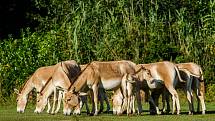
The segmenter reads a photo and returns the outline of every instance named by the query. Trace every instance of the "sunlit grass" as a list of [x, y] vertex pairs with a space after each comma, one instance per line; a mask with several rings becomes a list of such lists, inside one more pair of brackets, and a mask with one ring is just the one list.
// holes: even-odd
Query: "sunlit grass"
[[[70, 116], [64, 116], [62, 113], [62, 109], [61, 112], [55, 115], [51, 115], [46, 113], [45, 111], [41, 114], [37, 114], [33, 113], [34, 108], [32, 107], [34, 106], [29, 106], [26, 110], [26, 112], [22, 114], [16, 113], [16, 107], [14, 106], [6, 106], [0, 107], [0, 120], [3, 121], [140, 121], [146, 120], [149, 121], [174, 121], [183, 121], [181, 120], [191, 121], [195, 120], [196, 121], [205, 121], [213, 119], [215, 119], [215, 104], [213, 103], [206, 103], [207, 109], [206, 115], [196, 114], [192, 115], [188, 115], [187, 108], [185, 104], [186, 103], [182, 103], [182, 110], [181, 115], [149, 115], [149, 111], [145, 111], [142, 115], [138, 115], [128, 116], [125, 114], [122, 116], [116, 116], [112, 114], [100, 114], [97, 116], [89, 116], [83, 111], [81, 115], [77, 116], [72, 115]], [[143, 107], [144, 105], [145, 110], [148, 105], [144, 104]]]

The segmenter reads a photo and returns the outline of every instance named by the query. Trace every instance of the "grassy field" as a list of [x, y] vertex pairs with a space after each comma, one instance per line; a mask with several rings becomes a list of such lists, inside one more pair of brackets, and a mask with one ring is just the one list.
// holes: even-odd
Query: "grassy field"
[[[1, 106], [0, 109], [0, 121], [140, 121], [138, 120], [145, 121], [171, 121], [198, 121], [210, 121], [215, 119], [215, 103], [206, 103], [207, 109], [206, 115], [194, 114], [196, 115], [187, 115], [187, 105], [184, 103], [181, 104], [182, 108], [181, 115], [149, 115], [149, 112], [144, 112], [142, 116], [137, 115], [129, 116], [125, 115], [121, 116], [115, 116], [111, 114], [101, 114], [98, 116], [91, 116], [85, 115], [87, 114], [83, 112], [82, 115], [78, 116], [64, 116], [62, 113], [62, 109], [60, 113], [55, 115], [51, 115], [46, 113], [38, 114], [33, 113], [33, 109], [35, 109], [31, 106], [28, 106], [25, 113], [23, 114], [16, 113], [16, 107], [14, 106]], [[148, 105], [144, 106], [147, 107], [147, 106]]]

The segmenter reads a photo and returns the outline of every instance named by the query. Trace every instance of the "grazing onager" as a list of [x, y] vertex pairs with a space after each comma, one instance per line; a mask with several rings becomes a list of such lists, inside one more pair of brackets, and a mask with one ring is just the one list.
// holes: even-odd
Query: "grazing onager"
[[122, 111], [121, 112], [122, 108], [123, 100], [123, 96], [121, 90], [122, 89], [120, 89], [116, 90], [113, 94], [112, 98], [112, 102], [113, 108], [112, 106], [113, 110], [113, 114], [120, 114]]
[[[59, 62], [59, 63], [55, 65], [55, 69], [53, 74], [50, 79], [46, 84], [39, 94], [36, 106], [36, 108], [35, 112], [37, 113], [41, 113], [44, 109], [48, 99], [50, 95], [54, 92], [54, 97], [52, 110], [51, 114], [58, 113], [53, 111], [55, 110], [56, 94], [57, 88], [59, 88], [62, 90], [67, 90], [72, 83], [74, 83], [75, 78], [77, 77], [81, 70], [78, 64], [73, 60], [69, 60], [71, 61], [67, 61]], [[59, 103], [58, 108], [60, 108], [60, 104]], [[60, 98], [59, 100], [61, 100]]]
[[194, 91], [197, 97], [198, 104], [197, 107], [197, 112], [200, 112], [200, 102], [201, 104], [202, 110], [202, 114], [205, 114], [206, 108], [204, 100], [205, 93], [205, 89], [203, 77], [203, 72], [200, 66], [194, 63], [190, 62], [191, 63], [182, 63], [176, 64], [180, 71], [181, 75], [182, 78], [186, 80], [186, 87], [187, 97], [189, 105], [189, 114], [193, 114], [194, 113], [193, 98], [192, 90]]
[[[51, 76], [52, 75], [54, 70], [54, 66], [49, 66], [45, 67], [41, 67], [36, 70], [32, 75], [25, 83], [22, 89], [21, 88], [19, 92], [17, 89], [14, 89], [17, 94], [17, 112], [24, 113], [25, 108], [28, 100], [28, 96], [31, 91], [35, 88], [37, 92], [40, 92], [43, 87], [48, 80]], [[48, 107], [47, 111], [49, 114], [50, 109], [50, 105], [48, 100]]]
[[[142, 67], [146, 67], [145, 68], [150, 70], [151, 74], [154, 79], [150, 84], [148, 81], [144, 81], [144, 79], [141, 79], [140, 75], [137, 76], [140, 78], [140, 82], [141, 82], [138, 87], [140, 89], [144, 89], [142, 90], [148, 89], [152, 90], [156, 89], [160, 89], [165, 87], [171, 94], [172, 95], [173, 107], [172, 113], [174, 114], [175, 110], [175, 103], [177, 107], [177, 114], [180, 114], [180, 106], [178, 94], [174, 87], [176, 86], [178, 79], [176, 78], [180, 78], [179, 79], [182, 83], [183, 81], [180, 76], [178, 69], [173, 63], [166, 61], [162, 61], [164, 62], [159, 62], [147, 64], [139, 64], [136, 66], [136, 70], [137, 70]], [[141, 114], [142, 111], [140, 98], [138, 93], [137, 95], [138, 107], [140, 107], [140, 109], [138, 109]], [[156, 107], [157, 114], [158, 113], [160, 113], [157, 105], [158, 101], [153, 102], [152, 98], [150, 98], [153, 103]]]
[[[126, 83], [126, 91], [127, 89], [126, 93], [131, 95], [131, 99], [129, 100], [128, 100], [126, 109], [124, 108], [123, 107], [123, 102], [124, 98], [123, 93], [121, 88], [118, 89], [114, 91], [114, 93], [112, 97], [113, 107], [113, 114], [122, 115], [120, 114], [127, 110], [127, 114], [132, 114], [130, 113], [134, 114], [135, 112], [135, 96], [133, 92], [136, 86], [132, 85], [134, 84], [138, 84], [136, 83], [132, 82], [133, 78], [130, 74], [125, 74], [122, 79], [122, 82], [125, 83]], [[146, 69], [145, 71], [147, 71]], [[148, 75], [150, 75], [149, 73]], [[136, 81], [138, 81], [137, 79]]]
[[[85, 91], [89, 89], [93, 89], [93, 99], [95, 107], [94, 115], [98, 115], [98, 92], [99, 88], [103, 88], [106, 90], [116, 90], [120, 88], [122, 88], [123, 96], [124, 96], [123, 103], [123, 107], [130, 106], [126, 103], [132, 100], [131, 99], [132, 93], [129, 94], [127, 90], [126, 81], [122, 81], [123, 76], [127, 75], [125, 74], [130, 74], [132, 77], [135, 76], [135, 68], [136, 64], [130, 61], [114, 61], [104, 62], [94, 61], [89, 64], [87, 68], [83, 71], [71, 87], [67, 93], [65, 93], [64, 100], [64, 114], [66, 115], [70, 115], [71, 111], [71, 107], [72, 108], [79, 104], [79, 91]], [[151, 80], [152, 79], [146, 76], [147, 80]], [[128, 111], [127, 109], [127, 113], [129, 113]], [[133, 81], [134, 80], [130, 81], [133, 82]]]

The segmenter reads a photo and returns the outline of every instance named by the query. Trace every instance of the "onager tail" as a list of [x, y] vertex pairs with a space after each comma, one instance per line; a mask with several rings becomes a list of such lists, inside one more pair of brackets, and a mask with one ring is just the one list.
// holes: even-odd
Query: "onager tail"
[[[183, 80], [180, 75], [179, 70], [177, 66], [174, 66], [174, 67], [176, 71], [180, 82], [187, 82]], [[189, 73], [186, 69], [185, 72], [188, 72]]]
[[200, 71], [199, 69], [201, 75], [200, 76], [200, 82], [204, 82], [203, 73], [202, 69], [200, 67]]

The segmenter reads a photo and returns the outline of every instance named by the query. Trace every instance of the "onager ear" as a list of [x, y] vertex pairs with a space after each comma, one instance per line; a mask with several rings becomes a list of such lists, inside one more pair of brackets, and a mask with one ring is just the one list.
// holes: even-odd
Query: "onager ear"
[[19, 94], [19, 90], [15, 88], [14, 91], [14, 93]]

